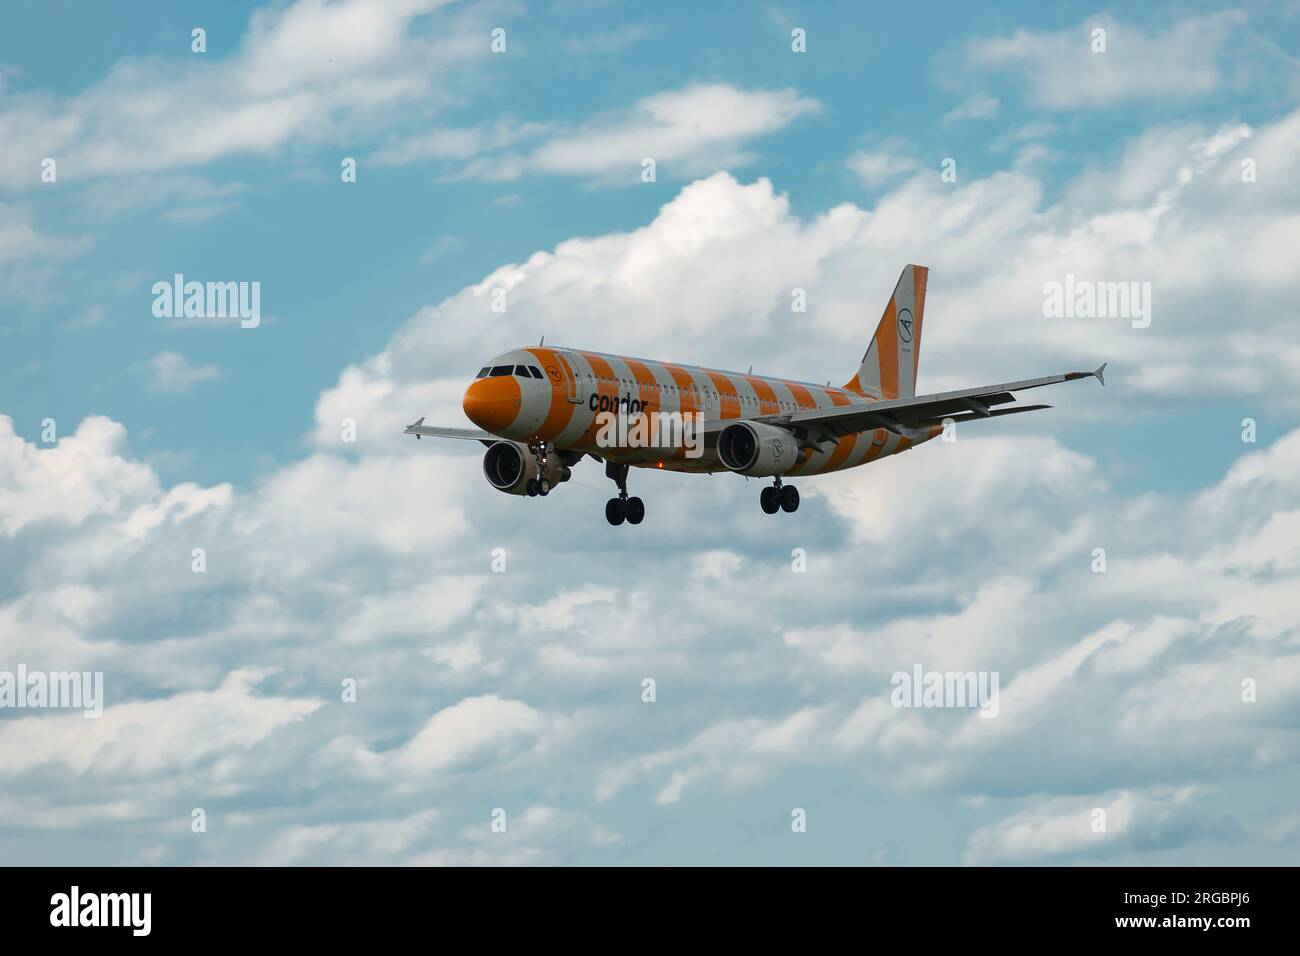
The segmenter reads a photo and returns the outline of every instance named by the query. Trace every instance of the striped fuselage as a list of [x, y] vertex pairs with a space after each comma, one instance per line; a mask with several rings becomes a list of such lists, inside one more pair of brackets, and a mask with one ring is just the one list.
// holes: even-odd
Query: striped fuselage
[[[879, 401], [883, 395], [873, 391], [818, 385], [764, 376], [566, 348], [532, 347], [505, 353], [492, 359], [492, 365], [539, 365], [545, 377], [540, 380], [516, 375], [477, 378], [465, 394], [465, 412], [478, 426], [501, 437], [522, 442], [545, 441], [560, 449], [592, 453], [618, 462], [683, 471], [725, 471], [718, 459], [714, 443], [710, 440], [701, 457], [688, 457], [683, 449], [605, 447], [598, 443], [599, 413], [636, 402], [644, 413], [698, 413], [706, 421], [777, 416], [806, 410]], [[882, 429], [846, 435], [820, 449], [806, 449], [788, 475], [816, 474], [852, 467], [905, 450], [917, 443]], [[935, 427], [926, 438], [940, 433]]]

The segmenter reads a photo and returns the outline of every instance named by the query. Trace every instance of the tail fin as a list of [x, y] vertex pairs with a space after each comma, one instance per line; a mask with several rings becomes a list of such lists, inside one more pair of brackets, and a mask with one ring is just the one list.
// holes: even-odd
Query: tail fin
[[887, 399], [914, 397], [920, 347], [928, 268], [909, 264], [904, 269], [856, 374], [846, 385], [847, 389], [865, 394], [878, 394]]

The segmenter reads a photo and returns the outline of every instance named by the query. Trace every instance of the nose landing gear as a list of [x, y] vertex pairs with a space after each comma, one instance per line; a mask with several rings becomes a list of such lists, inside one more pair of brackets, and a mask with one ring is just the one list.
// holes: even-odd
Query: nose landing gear
[[[528, 496], [545, 496], [557, 485], [571, 479], [571, 468], [582, 456], [561, 450], [557, 452], [549, 443], [534, 440], [528, 443], [528, 451], [534, 460], [536, 477], [528, 480], [525, 486], [525, 491]], [[557, 457], [557, 463], [552, 465], [549, 458], [553, 452]]]
[[608, 500], [605, 509], [606, 518], [609, 524], [615, 526], [621, 525], [625, 520], [632, 525], [640, 524], [645, 514], [644, 502], [638, 497], [629, 497], [627, 489], [627, 477], [630, 466], [606, 460], [606, 475], [615, 482], [618, 488], [618, 496]]
[[760, 503], [763, 511], [768, 514], [774, 514], [779, 510], [783, 510], [788, 513], [793, 513], [798, 509], [800, 500], [798, 490], [793, 486], [782, 484], [781, 478], [777, 475], [773, 485], [763, 489], [760, 496]]

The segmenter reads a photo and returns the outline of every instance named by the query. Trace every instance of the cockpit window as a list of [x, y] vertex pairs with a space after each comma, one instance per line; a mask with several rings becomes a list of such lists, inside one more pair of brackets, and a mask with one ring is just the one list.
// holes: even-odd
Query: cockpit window
[[529, 378], [530, 376], [527, 367], [523, 365], [516, 365], [514, 374], [519, 377], [524, 378]]
[[493, 367], [490, 374], [493, 377], [512, 376], [514, 366], [510, 365], [503, 365], [494, 367]]
[[490, 372], [490, 367], [483, 367], [477, 374], [476, 378], [480, 378], [487, 377]]
[[533, 366], [528, 366], [528, 369], [534, 378], [539, 380], [543, 379], [543, 375], [540, 368]]

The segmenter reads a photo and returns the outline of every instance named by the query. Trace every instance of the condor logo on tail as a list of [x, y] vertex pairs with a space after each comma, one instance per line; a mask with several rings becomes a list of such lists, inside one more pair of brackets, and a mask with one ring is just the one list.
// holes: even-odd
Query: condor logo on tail
[[904, 308], [899, 312], [897, 320], [898, 332], [900, 340], [905, 343], [910, 343], [913, 336], [913, 317], [910, 309]]

